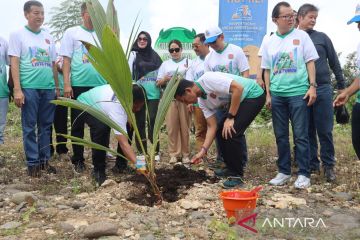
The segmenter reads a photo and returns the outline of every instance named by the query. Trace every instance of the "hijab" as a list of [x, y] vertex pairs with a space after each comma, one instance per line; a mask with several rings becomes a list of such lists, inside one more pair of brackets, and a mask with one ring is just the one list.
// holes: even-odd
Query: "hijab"
[[[158, 69], [162, 63], [162, 61], [159, 55], [155, 52], [151, 46], [151, 38], [149, 33], [144, 31], [141, 31], [138, 35], [136, 40], [133, 45], [131, 50], [135, 52], [136, 52], [136, 57], [132, 67], [133, 79], [137, 80], [141, 78], [150, 72], [151, 72]], [[147, 44], [145, 48], [139, 48], [137, 38], [142, 34], [146, 35], [147, 40]]]

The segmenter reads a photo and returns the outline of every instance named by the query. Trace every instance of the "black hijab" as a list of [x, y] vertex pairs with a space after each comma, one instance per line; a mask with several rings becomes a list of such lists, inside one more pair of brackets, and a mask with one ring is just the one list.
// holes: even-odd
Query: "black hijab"
[[[159, 55], [155, 52], [151, 46], [151, 38], [149, 33], [144, 31], [141, 31], [138, 35], [136, 40], [133, 45], [131, 50], [136, 52], [136, 57], [132, 67], [133, 77], [134, 80], [137, 80], [144, 76], [148, 73], [158, 69], [162, 63], [162, 61]], [[139, 48], [137, 40], [138, 38], [141, 34], [145, 35], [147, 39], [147, 46], [144, 48]]]

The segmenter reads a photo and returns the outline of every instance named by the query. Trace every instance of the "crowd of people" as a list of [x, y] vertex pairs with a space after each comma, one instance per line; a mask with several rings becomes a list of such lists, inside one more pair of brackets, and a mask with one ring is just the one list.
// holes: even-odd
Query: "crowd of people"
[[[150, 34], [145, 31], [140, 31], [132, 47], [128, 62], [133, 81], [133, 108], [143, 147], [147, 149], [147, 139], [153, 140], [153, 128], [162, 92], [175, 73], [181, 78], [165, 119], [168, 141], [169, 163], [174, 164], [180, 161], [186, 164], [196, 164], [204, 160], [214, 140], [216, 144], [217, 161], [224, 164], [215, 164], [214, 175], [227, 178], [223, 183], [223, 188], [238, 188], [244, 184], [244, 170], [248, 162], [248, 154], [245, 132], [265, 105], [271, 112], [278, 155], [278, 174], [268, 182], [273, 185], [285, 185], [291, 177], [290, 121], [294, 140], [294, 157], [298, 168], [295, 188], [302, 189], [310, 187], [310, 173], [319, 173], [322, 166], [326, 180], [332, 182], [336, 180], [335, 168], [335, 154], [333, 138], [333, 112], [335, 107], [344, 105], [352, 94], [359, 93], [352, 112], [352, 141], [356, 154], [360, 159], [360, 84], [358, 78], [346, 89], [343, 73], [336, 52], [330, 39], [325, 33], [314, 30], [319, 9], [311, 4], [303, 4], [296, 13], [287, 2], [279, 2], [273, 9], [271, 19], [277, 27], [277, 31], [265, 36], [258, 54], [260, 62], [255, 80], [249, 78], [249, 62], [242, 48], [227, 42], [221, 28], [214, 26], [195, 36], [192, 47], [197, 56], [194, 60], [183, 56], [182, 42], [175, 38], [168, 43], [169, 59], [163, 62], [153, 48]], [[86, 169], [83, 146], [73, 142], [71, 158], [66, 144], [56, 144], [52, 147], [53, 129], [57, 135], [56, 142], [67, 142], [61, 134], [67, 134], [68, 108], [50, 103], [57, 97], [73, 98], [81, 103], [92, 106], [103, 112], [119, 126], [114, 132], [118, 144], [117, 151], [123, 157], [117, 157], [115, 166], [111, 169], [116, 175], [125, 171], [129, 160], [137, 167], [144, 156], [137, 155], [131, 144], [133, 132], [127, 114], [111, 87], [89, 62], [87, 50], [82, 42], [94, 43], [98, 40], [85, 2], [81, 6], [82, 24], [66, 29], [58, 50], [52, 37], [43, 27], [44, 17], [44, 6], [39, 1], [27, 1], [24, 6], [24, 13], [28, 25], [10, 35], [9, 43], [0, 37], [0, 143], [2, 145], [10, 92], [13, 92], [14, 104], [21, 109], [21, 121], [28, 176], [39, 177], [42, 172], [56, 174], [57, 169], [48, 163], [55, 153], [63, 160], [70, 159], [76, 172], [81, 173]], [[85, 124], [89, 126], [91, 139], [94, 143], [109, 147], [111, 128], [91, 115], [72, 108], [70, 112], [71, 126], [71, 136], [84, 139]], [[92, 149], [93, 177], [100, 186], [106, 179], [106, 151]], [[192, 114], [195, 128], [195, 155], [191, 157], [190, 138]], [[335, 75], [338, 94], [334, 102], [330, 68]], [[360, 6], [357, 13], [348, 23], [356, 22], [360, 30]], [[157, 144], [155, 160], [160, 161], [160, 148], [166, 148]], [[142, 151], [140, 142], [135, 140], [138, 152]], [[318, 157], [318, 141], [320, 148], [320, 161]], [[11, 67], [7, 76], [6, 64]]]

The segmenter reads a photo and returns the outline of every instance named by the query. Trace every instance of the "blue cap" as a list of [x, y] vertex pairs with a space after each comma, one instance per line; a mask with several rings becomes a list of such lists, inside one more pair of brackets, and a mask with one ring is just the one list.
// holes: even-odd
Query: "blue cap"
[[205, 30], [205, 37], [206, 39], [204, 43], [211, 43], [216, 41], [217, 37], [223, 33], [221, 29], [217, 26], [212, 26], [214, 27], [211, 27]]
[[354, 22], [360, 22], [360, 4], [358, 4], [356, 8], [355, 15], [352, 19], [347, 22], [348, 25]]

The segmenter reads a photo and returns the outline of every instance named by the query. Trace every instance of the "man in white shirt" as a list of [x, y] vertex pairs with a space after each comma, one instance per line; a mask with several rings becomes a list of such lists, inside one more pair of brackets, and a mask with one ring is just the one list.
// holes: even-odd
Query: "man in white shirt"
[[55, 87], [57, 90], [57, 94], [59, 94], [58, 88], [57, 73], [55, 64], [56, 56], [55, 44], [51, 35], [41, 27], [44, 21], [44, 9], [42, 4], [37, 1], [27, 1], [24, 5], [24, 14], [29, 23], [16, 32], [10, 34], [9, 47], [9, 53], [11, 64], [11, 69], [14, 85], [14, 102], [21, 110], [21, 115], [24, 147], [27, 163], [28, 171], [28, 175], [32, 177], [39, 177], [42, 169], [46, 169], [48, 173], [56, 173], [56, 169], [49, 165], [50, 155], [50, 130], [53, 120], [55, 105], [49, 102], [55, 98]]
[[[243, 51], [241, 47], [231, 44], [225, 42], [224, 35], [221, 29], [217, 26], [213, 26], [205, 30], [205, 36], [206, 38], [205, 43], [209, 45], [214, 51], [212, 51], [206, 56], [204, 65], [205, 71], [220, 72], [228, 73], [244, 77], [249, 77], [249, 66], [247, 58]], [[245, 135], [243, 135], [243, 139], [239, 140], [239, 146], [242, 150], [244, 164], [246, 164], [248, 159], [247, 152], [247, 147]], [[217, 110], [217, 116], [218, 122], [221, 122], [225, 115], [225, 111], [222, 109]], [[219, 171], [215, 171], [215, 174], [219, 176], [223, 176], [221, 168]], [[222, 157], [219, 153], [219, 148], [218, 151], [218, 156], [217, 158], [221, 163]]]
[[[106, 80], [98, 73], [89, 61], [87, 55], [88, 51], [82, 43], [81, 40], [95, 45], [95, 41], [98, 41], [91, 20], [89, 13], [88, 13], [85, 1], [81, 6], [81, 14], [83, 22], [82, 25], [69, 28], [65, 31], [64, 35], [61, 41], [60, 56], [63, 56], [63, 66], [64, 88], [64, 97], [71, 97], [75, 99], [81, 94], [89, 90], [94, 87], [106, 84]], [[71, 135], [76, 137], [83, 138], [84, 136], [84, 120], [80, 110], [75, 109], [71, 109]], [[73, 150], [73, 155], [71, 160], [74, 165], [75, 171], [79, 172], [83, 172], [85, 168], [83, 152], [85, 147], [73, 144], [72, 146]]]

